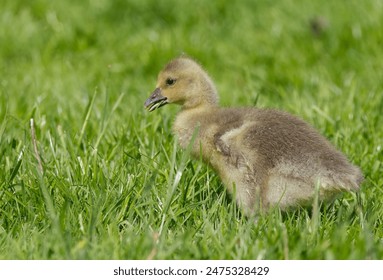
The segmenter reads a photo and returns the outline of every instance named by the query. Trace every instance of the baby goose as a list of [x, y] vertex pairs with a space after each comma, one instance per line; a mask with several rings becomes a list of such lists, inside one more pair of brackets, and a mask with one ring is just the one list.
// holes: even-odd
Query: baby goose
[[192, 145], [191, 153], [195, 157], [200, 157], [216, 171], [230, 192], [235, 193], [237, 202], [247, 215], [277, 206], [284, 210], [291, 207], [310, 204], [317, 193], [320, 200], [328, 200], [341, 191], [354, 191], [359, 189], [363, 176], [359, 168], [350, 164], [345, 156], [334, 148], [326, 139], [301, 119], [287, 113], [271, 109], [245, 108], [219, 108], [217, 90], [211, 79], [198, 63], [189, 58], [180, 57], [169, 62], [159, 74], [156, 88], [144, 105], [150, 112], [168, 103], [180, 104], [182, 108], [172, 126], [182, 148]]

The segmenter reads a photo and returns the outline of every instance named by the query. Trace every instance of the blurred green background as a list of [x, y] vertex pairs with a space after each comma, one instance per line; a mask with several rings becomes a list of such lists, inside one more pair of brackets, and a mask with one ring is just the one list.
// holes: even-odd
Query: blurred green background
[[[383, 258], [382, 206], [383, 196], [382, 134], [383, 90], [383, 2], [379, 0], [293, 1], [246, 0], [242, 1], [206, 1], [96, 0], [92, 1], [0, 0], [0, 258], [168, 258], [274, 258], [278, 259], [297, 258]], [[274, 213], [255, 224], [245, 219], [225, 192], [219, 180], [210, 169], [197, 161], [191, 162], [176, 148], [171, 132], [171, 123], [178, 108], [168, 106], [150, 114], [143, 110], [143, 102], [154, 88], [157, 74], [164, 64], [180, 54], [187, 54], [201, 63], [216, 83], [224, 106], [254, 106], [279, 108], [300, 116], [312, 124], [362, 169], [367, 179], [359, 195], [348, 195], [322, 210], [318, 222], [313, 223], [310, 210], [301, 209], [288, 214]], [[179, 189], [168, 192], [176, 170], [181, 170], [183, 174]], [[30, 118], [35, 122], [36, 139], [31, 135]], [[36, 153], [42, 157], [43, 174], [39, 170]], [[35, 139], [38, 151], [32, 146]]]

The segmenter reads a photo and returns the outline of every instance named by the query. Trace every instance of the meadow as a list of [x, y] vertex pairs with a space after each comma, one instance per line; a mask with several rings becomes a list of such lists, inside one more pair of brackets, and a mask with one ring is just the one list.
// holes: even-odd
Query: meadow
[[[383, 259], [383, 2], [379, 0], [292, 1], [246, 0], [242, 1], [100, 0], [87, 1], [1, 0], [0, 21], [0, 259]], [[171, 131], [172, 121], [179, 108], [169, 105], [151, 113], [144, 110], [143, 103], [155, 87], [157, 73], [170, 59], [185, 53], [201, 63], [216, 83], [223, 106], [250, 106], [278, 108], [299, 116], [314, 126], [364, 172], [365, 180], [359, 193], [344, 194], [332, 203], [282, 212], [276, 209], [259, 217], [257, 224], [243, 215], [214, 172], [199, 160], [193, 160], [178, 147]]]

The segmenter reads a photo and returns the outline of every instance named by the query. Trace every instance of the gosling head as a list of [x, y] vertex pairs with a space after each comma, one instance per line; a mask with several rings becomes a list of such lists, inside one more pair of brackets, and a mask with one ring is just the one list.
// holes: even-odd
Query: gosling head
[[166, 65], [159, 74], [158, 76], [156, 88], [144, 104], [145, 108], [152, 111], [167, 104], [175, 103], [181, 105], [185, 109], [189, 109], [204, 106], [216, 106], [218, 102], [218, 96], [214, 85], [207, 73], [203, 70], [201, 66], [191, 59], [184, 57], [180, 57], [173, 60]]

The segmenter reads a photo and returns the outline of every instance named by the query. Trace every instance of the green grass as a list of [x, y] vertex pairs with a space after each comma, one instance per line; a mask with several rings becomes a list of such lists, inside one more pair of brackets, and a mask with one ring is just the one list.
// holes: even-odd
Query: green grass
[[[97, 0], [91, 1], [1, 0], [0, 16], [0, 259], [383, 259], [383, 129], [383, 71], [383, 6], [381, 0], [321, 1], [203, 1], [122, 1]], [[277, 210], [260, 217], [257, 224], [243, 216], [213, 171], [197, 160], [191, 160], [186, 153], [180, 150], [171, 134], [171, 125], [178, 108], [167, 106], [150, 114], [144, 111], [143, 103], [154, 88], [157, 74], [166, 61], [184, 52], [201, 62], [216, 82], [224, 106], [251, 106], [279, 108], [300, 116], [313, 125], [363, 170], [366, 179], [359, 194], [346, 194], [330, 205], [281, 213]], [[316, 17], [323, 17], [327, 22], [320, 34], [313, 34], [309, 22]], [[32, 137], [31, 118], [36, 136]], [[41, 158], [42, 173], [36, 155]]]

